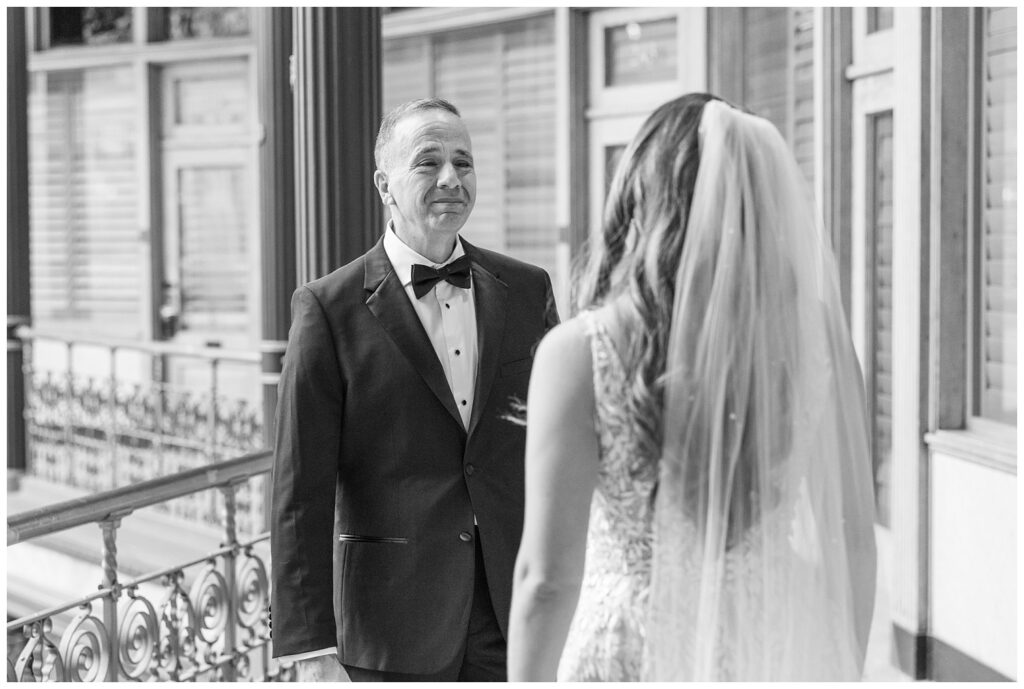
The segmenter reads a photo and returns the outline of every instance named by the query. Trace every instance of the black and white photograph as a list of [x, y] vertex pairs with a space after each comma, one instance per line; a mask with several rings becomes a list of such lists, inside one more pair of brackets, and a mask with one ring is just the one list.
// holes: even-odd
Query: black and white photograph
[[1017, 6], [444, 6], [78, 7], [6, 6], [7, 529], [6, 570], [7, 682], [1016, 682], [1018, 678]]

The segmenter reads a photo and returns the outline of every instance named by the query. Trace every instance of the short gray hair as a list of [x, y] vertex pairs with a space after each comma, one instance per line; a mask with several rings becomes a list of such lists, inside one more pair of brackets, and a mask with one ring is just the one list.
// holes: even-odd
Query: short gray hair
[[424, 98], [406, 102], [394, 108], [383, 117], [376, 139], [374, 154], [377, 169], [383, 170], [387, 151], [391, 143], [394, 131], [399, 121], [410, 114], [415, 112], [427, 110], [443, 110], [451, 113], [458, 117], [462, 117], [457, 108], [448, 101], [440, 98]]

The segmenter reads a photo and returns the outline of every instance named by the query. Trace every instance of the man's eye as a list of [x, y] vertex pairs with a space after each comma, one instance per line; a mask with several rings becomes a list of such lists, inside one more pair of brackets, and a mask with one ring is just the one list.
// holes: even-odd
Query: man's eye
[[425, 160], [417, 163], [417, 167], [429, 167], [436, 166], [436, 162], [431, 160]]
[[457, 160], [456, 165], [463, 168], [471, 168], [472, 166], [472, 162], [467, 160], [463, 160], [465, 161], [458, 161]]

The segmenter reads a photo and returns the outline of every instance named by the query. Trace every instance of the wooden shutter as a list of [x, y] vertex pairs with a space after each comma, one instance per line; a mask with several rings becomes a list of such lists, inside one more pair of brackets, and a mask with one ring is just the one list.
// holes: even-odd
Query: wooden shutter
[[879, 521], [886, 526], [889, 522], [891, 454], [892, 450], [892, 381], [893, 213], [893, 117], [891, 111], [872, 116], [870, 128], [870, 166], [868, 170], [869, 208], [868, 224], [871, 282], [869, 286], [871, 306], [867, 331], [871, 338], [869, 384], [871, 392], [873, 456]]
[[559, 237], [555, 222], [555, 65], [553, 20], [546, 17], [527, 21], [507, 33], [504, 58], [505, 104], [505, 193], [504, 216], [506, 228], [506, 248], [511, 255], [544, 268], [553, 276], [556, 270], [555, 257]]
[[136, 160], [136, 109], [132, 69], [119, 66], [38, 74], [30, 98], [30, 182], [32, 311], [37, 322], [74, 322], [102, 328], [103, 332], [131, 336], [139, 333], [146, 290], [144, 284], [144, 253], [141, 245], [138, 210], [140, 172]]
[[498, 251], [505, 250], [504, 205], [504, 114], [502, 57], [504, 50], [504, 35], [499, 31], [489, 29], [438, 37], [434, 45], [436, 95], [453, 103], [460, 111], [471, 136], [476, 171], [477, 193], [475, 207], [462, 232], [468, 240], [482, 247]]
[[788, 130], [788, 113], [787, 100], [788, 88], [789, 14], [787, 8], [752, 7], [745, 9], [744, 105], [755, 113], [771, 121], [784, 135]]
[[1016, 246], [1017, 240], [1016, 191], [1017, 187], [1016, 164], [1016, 89], [1017, 69], [1016, 8], [984, 8], [983, 15], [981, 146], [981, 230], [979, 266], [980, 328], [978, 346], [979, 370], [976, 377], [980, 386], [980, 415], [1011, 424], [1016, 423]]
[[787, 140], [808, 183], [813, 183], [814, 147], [814, 126], [813, 41], [814, 37], [813, 8], [753, 7], [743, 9], [743, 105], [773, 123]]
[[383, 112], [386, 113], [401, 104], [410, 100], [432, 96], [432, 79], [431, 44], [428, 37], [418, 37], [391, 39], [383, 42], [382, 78], [383, 88]]
[[814, 58], [813, 43], [814, 37], [813, 8], [790, 8], [790, 31], [792, 36], [791, 53], [791, 98], [792, 118], [790, 131], [783, 134], [788, 137], [797, 162], [809, 184], [814, 184]]

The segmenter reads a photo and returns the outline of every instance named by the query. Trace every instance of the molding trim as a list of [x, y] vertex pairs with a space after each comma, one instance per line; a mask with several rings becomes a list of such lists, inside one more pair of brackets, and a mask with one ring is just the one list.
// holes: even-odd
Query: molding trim
[[487, 25], [554, 13], [555, 7], [509, 7], [505, 8], [469, 7], [438, 7], [436, 8], [412, 8], [398, 12], [392, 12], [382, 17], [381, 24], [381, 36], [383, 40], [436, 33]]
[[1017, 455], [1014, 445], [1001, 442], [993, 437], [969, 430], [939, 430], [925, 435], [925, 441], [931, 453], [940, 453], [1013, 475], [1017, 475]]

